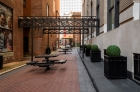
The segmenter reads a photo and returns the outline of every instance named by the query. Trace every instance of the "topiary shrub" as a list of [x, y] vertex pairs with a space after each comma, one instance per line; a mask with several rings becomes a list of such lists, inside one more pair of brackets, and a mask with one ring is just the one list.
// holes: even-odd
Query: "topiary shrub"
[[111, 45], [107, 48], [106, 53], [108, 56], [116, 57], [120, 56], [120, 54], [121, 52], [119, 47], [115, 45]]
[[86, 47], [87, 49], [91, 49], [91, 45], [89, 43]]
[[85, 43], [84, 45], [85, 49], [87, 45]]
[[99, 50], [97, 45], [92, 45], [91, 48], [92, 51], [98, 51]]

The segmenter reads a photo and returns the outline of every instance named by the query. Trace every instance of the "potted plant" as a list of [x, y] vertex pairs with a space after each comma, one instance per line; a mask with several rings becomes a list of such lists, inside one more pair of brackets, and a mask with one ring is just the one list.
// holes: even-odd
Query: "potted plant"
[[106, 50], [106, 54], [108, 55], [104, 55], [104, 75], [108, 78], [127, 78], [127, 57], [126, 57], [120, 55], [121, 51], [119, 47], [115, 45], [110, 45]]
[[85, 55], [88, 56], [90, 56], [90, 52], [91, 46], [89, 43], [86, 47], [85, 51]]
[[90, 58], [91, 62], [100, 62], [101, 60], [101, 52], [98, 47], [97, 45], [92, 45], [91, 47], [90, 54]]

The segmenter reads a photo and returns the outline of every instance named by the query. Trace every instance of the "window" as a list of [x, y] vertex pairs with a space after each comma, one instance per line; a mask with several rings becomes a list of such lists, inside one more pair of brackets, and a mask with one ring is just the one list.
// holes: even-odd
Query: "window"
[[[97, 5], [96, 9], [97, 13], [96, 14], [98, 20], [100, 17], [100, 10], [99, 12], [100, 8], [100, 0], [97, 0]], [[96, 27], [96, 36], [100, 35], [99, 34], [99, 28]], [[98, 24], [99, 26], [101, 25], [99, 24]]]
[[119, 27], [119, 0], [108, 0], [108, 7], [107, 18], [108, 16], [107, 21], [107, 30], [109, 31], [115, 28]]
[[49, 16], [49, 5], [47, 3], [46, 8], [46, 16]]
[[23, 0], [23, 6], [26, 7], [26, 0]]

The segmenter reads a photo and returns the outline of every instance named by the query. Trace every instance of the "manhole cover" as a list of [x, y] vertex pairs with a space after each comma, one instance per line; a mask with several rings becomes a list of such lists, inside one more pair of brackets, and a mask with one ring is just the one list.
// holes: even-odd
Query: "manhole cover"
[[50, 82], [49, 80], [37, 79], [33, 79], [29, 80], [23, 83], [26, 85], [31, 86], [35, 86], [42, 85], [46, 84]]

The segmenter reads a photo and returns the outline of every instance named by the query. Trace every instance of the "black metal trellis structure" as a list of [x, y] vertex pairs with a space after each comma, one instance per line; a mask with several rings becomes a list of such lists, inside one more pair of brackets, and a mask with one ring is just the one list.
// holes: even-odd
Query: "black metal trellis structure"
[[[21, 28], [32, 28], [32, 58], [33, 56], [33, 28], [41, 28], [43, 29], [43, 33], [46, 34], [82, 34], [82, 45], [84, 45], [84, 34], [88, 34], [89, 32], [88, 28], [97, 27], [98, 29], [99, 25], [99, 19], [95, 19], [97, 18], [94, 16], [81, 16], [79, 17], [75, 16], [77, 17], [67, 16], [39, 16], [19, 16], [18, 19], [18, 27]], [[84, 57], [84, 53], [83, 53], [82, 57], [83, 55], [83, 59]], [[63, 30], [67, 30], [68, 31], [63, 31]], [[33, 62], [33, 57], [32, 60]]]

